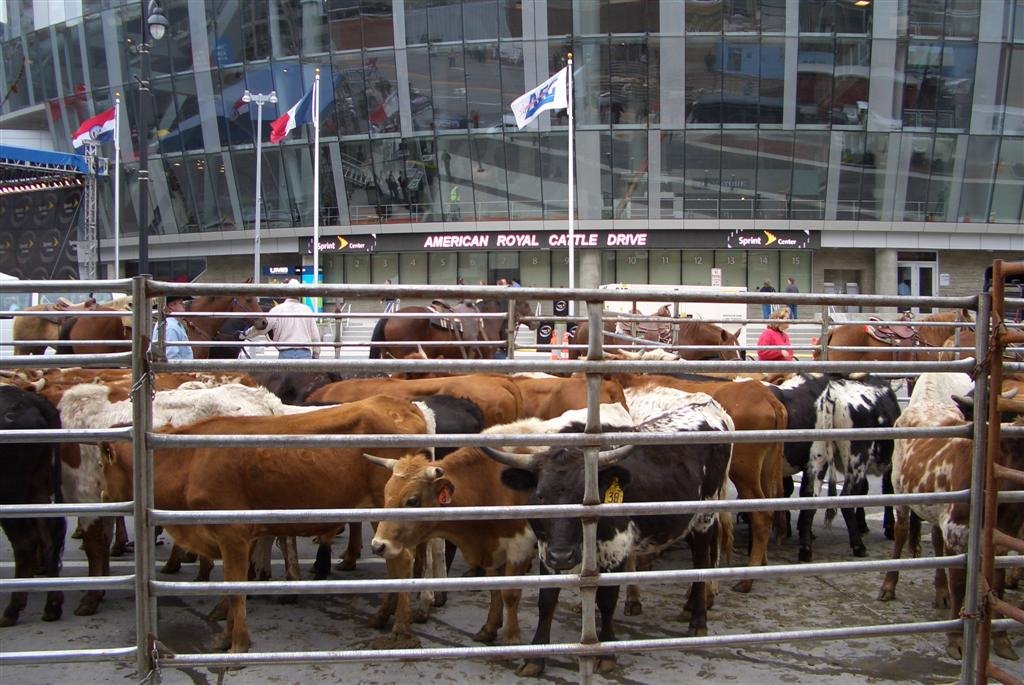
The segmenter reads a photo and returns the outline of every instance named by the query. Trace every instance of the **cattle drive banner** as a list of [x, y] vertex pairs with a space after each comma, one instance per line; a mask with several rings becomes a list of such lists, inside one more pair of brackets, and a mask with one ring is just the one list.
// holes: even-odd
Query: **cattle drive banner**
[[[626, 231], [577, 229], [574, 234], [574, 247], [580, 249], [807, 249], [820, 247], [820, 234], [810, 231], [737, 230], [730, 233], [722, 231], [667, 230]], [[525, 231], [406, 233], [320, 237], [319, 252], [384, 252], [502, 250], [568, 249], [568, 233], [559, 231]], [[313, 240], [309, 240], [300, 248], [308, 254], [312, 253]]]

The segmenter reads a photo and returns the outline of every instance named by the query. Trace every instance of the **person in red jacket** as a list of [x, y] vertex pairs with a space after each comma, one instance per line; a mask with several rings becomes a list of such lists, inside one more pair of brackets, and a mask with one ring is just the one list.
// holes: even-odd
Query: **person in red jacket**
[[764, 361], [792, 361], [794, 357], [793, 351], [789, 348], [791, 341], [787, 331], [790, 325], [788, 321], [790, 317], [788, 308], [782, 306], [771, 314], [772, 320], [758, 339], [757, 346], [784, 346], [786, 349], [759, 349], [758, 354], [758, 359]]

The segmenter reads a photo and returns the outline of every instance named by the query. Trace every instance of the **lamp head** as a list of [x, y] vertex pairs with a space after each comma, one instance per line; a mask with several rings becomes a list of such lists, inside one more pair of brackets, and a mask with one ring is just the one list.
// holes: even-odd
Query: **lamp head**
[[149, 15], [147, 21], [150, 34], [154, 40], [160, 40], [164, 37], [168, 25], [168, 21], [162, 9], [159, 4], [158, 0], [151, 0], [149, 7]]
[[278, 98], [275, 91], [270, 92], [269, 101], [271, 104], [275, 104], [278, 102]]
[[242, 98], [242, 102], [248, 103], [252, 101], [252, 96], [251, 92], [247, 89], [243, 92]]

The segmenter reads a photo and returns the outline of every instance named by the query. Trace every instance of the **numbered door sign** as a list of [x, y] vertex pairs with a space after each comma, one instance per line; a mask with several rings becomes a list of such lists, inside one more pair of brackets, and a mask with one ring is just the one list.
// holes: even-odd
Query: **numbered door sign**
[[722, 269], [717, 267], [711, 269], [711, 285], [714, 287], [722, 287]]

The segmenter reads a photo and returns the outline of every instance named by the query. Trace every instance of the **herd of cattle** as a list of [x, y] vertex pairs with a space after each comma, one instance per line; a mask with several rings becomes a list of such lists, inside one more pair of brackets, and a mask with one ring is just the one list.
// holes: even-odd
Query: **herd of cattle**
[[[545, 445], [543, 435], [584, 432], [587, 380], [531, 374], [333, 380], [322, 374], [167, 373], [157, 374], [152, 423], [165, 433], [217, 435], [466, 434], [465, 447], [428, 449], [337, 447], [192, 447], [154, 451], [155, 507], [170, 510], [334, 509], [580, 504], [584, 497], [583, 448]], [[800, 495], [817, 495], [822, 484], [842, 478], [842, 494], [867, 494], [869, 475], [881, 475], [885, 493], [949, 492], [970, 487], [971, 440], [957, 437], [792, 442], [625, 444], [602, 448], [598, 456], [599, 497], [605, 503], [700, 501], [727, 498], [730, 482], [741, 500], [789, 496], [800, 473]], [[970, 421], [972, 381], [964, 374], [922, 374], [904, 411], [888, 383], [872, 378], [800, 373], [781, 379], [615, 374], [604, 379], [600, 391], [602, 432], [665, 433], [957, 425]], [[436, 521], [392, 520], [378, 524], [370, 548], [385, 559], [389, 578], [411, 577], [425, 548], [429, 572], [442, 574], [457, 550], [470, 566], [492, 575], [523, 575], [538, 558], [540, 574], [575, 572], [582, 565], [583, 525], [573, 518]], [[132, 500], [132, 451], [126, 442], [6, 445], [0, 504], [121, 501]], [[6, 371], [0, 387], [0, 429], [103, 428], [131, 424], [130, 374], [122, 370]], [[729, 564], [733, 542], [733, 514], [666, 513], [646, 516], [601, 516], [597, 525], [597, 564], [602, 572], [649, 568], [657, 554], [679, 540], [689, 542], [695, 569]], [[322, 545], [316, 568], [321, 577], [331, 565], [330, 542], [347, 524], [338, 521], [309, 523], [174, 524], [164, 530], [184, 552], [222, 561], [225, 581], [244, 581], [266, 566], [272, 540], [278, 538], [289, 579], [299, 578], [294, 536], [315, 536]], [[966, 545], [966, 505], [899, 506], [885, 521], [897, 558], [908, 541], [917, 555], [921, 521], [931, 522], [936, 549], [962, 554]], [[65, 536], [63, 518], [3, 519], [3, 528], [13, 546], [17, 576], [58, 575]], [[428, 608], [400, 594], [385, 596], [371, 625], [392, 628], [374, 646], [388, 648], [419, 645], [410, 623]], [[520, 590], [492, 591], [489, 610], [475, 640], [518, 644]], [[83, 516], [78, 520], [91, 576], [109, 575], [114, 519]], [[789, 536], [788, 512], [751, 511], [748, 566], [766, 565], [770, 538]], [[227, 626], [215, 642], [218, 649], [243, 652], [250, 648], [245, 595], [232, 595], [221, 603]], [[712, 585], [696, 582], [683, 609], [689, 635], [707, 635]], [[964, 569], [954, 568], [936, 580], [936, 599], [958, 617], [964, 596]], [[598, 588], [599, 639], [613, 640], [618, 586]], [[534, 643], [548, 643], [559, 589], [543, 588]], [[473, 447], [471, 434], [536, 435], [538, 446]], [[865, 556], [863, 510], [843, 510], [853, 556]], [[811, 561], [813, 508], [798, 516], [799, 561]], [[1000, 529], [1016, 535], [1024, 523], [1024, 504], [1003, 504], [1000, 509]], [[1024, 467], [1024, 444], [1011, 434], [1000, 445], [1004, 464]], [[0, 625], [13, 625], [26, 605], [26, 593], [13, 593]], [[350, 568], [361, 552], [360, 525], [350, 525], [345, 562]], [[104, 592], [86, 591], [74, 613], [85, 616], [99, 610]], [[1021, 427], [1024, 402], [1003, 398], [1004, 420]], [[49, 592], [43, 620], [61, 617], [63, 594]], [[894, 600], [898, 573], [887, 573], [878, 599]], [[627, 616], [642, 611], [638, 589], [630, 587], [624, 604]], [[1004, 633], [992, 640], [998, 655], [1016, 658]], [[522, 676], [543, 672], [544, 659], [531, 659], [518, 670]], [[963, 652], [959, 634], [948, 635], [947, 652], [956, 658]], [[749, 593], [753, 580], [741, 578], [732, 589]], [[599, 660], [599, 672], [615, 666], [611, 656]]]

